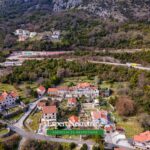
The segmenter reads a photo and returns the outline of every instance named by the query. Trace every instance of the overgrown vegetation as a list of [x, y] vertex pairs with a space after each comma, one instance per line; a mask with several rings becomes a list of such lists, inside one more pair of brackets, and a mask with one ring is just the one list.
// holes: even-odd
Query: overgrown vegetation
[[[137, 48], [150, 47], [150, 24], [147, 22], [140, 22], [136, 21], [136, 22], [129, 21], [125, 23], [123, 22], [121, 23], [113, 19], [103, 20], [99, 19], [99, 17], [91, 15], [90, 13], [84, 11], [74, 10], [70, 10], [70, 11], [53, 14], [49, 14], [45, 11], [46, 15], [41, 11], [36, 11], [30, 14], [21, 16], [21, 19], [17, 16], [9, 19], [8, 23], [7, 17], [2, 19], [2, 26], [5, 27], [0, 29], [1, 34], [0, 39], [1, 47], [8, 48], [13, 48], [31, 50], [52, 50], [64, 49], [82, 47], [87, 47], [110, 48]], [[12, 33], [17, 28], [21, 28], [22, 22], [24, 23], [23, 28], [38, 32], [49, 31], [53, 28], [61, 31], [61, 38], [62, 38], [61, 42], [57, 43], [46, 41], [33, 41], [35, 42], [28, 41], [20, 43], [16, 42], [16, 37]]]
[[72, 150], [72, 148], [68, 145], [70, 144], [64, 144], [66, 143], [61, 144], [61, 143], [50, 142], [42, 141], [32, 140], [28, 140], [26, 144], [23, 149], [24, 150], [34, 149], [35, 150], [46, 150], [44, 149], [51, 150]]
[[6, 58], [10, 53], [10, 51], [6, 50], [4, 51], [0, 51], [0, 62], [4, 62], [6, 59]]
[[82, 76], [88, 76], [88, 78], [95, 76], [98, 76], [101, 81], [120, 82], [129, 82], [129, 87], [126, 89], [122, 89], [122, 93], [131, 97], [134, 101], [137, 107], [138, 112], [145, 111], [149, 112], [150, 103], [149, 99], [150, 93], [150, 74], [149, 72], [132, 69], [131, 69], [120, 67], [93, 64], [85, 62], [78, 62], [72, 61], [74, 62], [68, 62], [62, 59], [63, 60], [58, 60], [50, 59], [52, 60], [48, 60], [36, 61], [38, 60], [29, 61], [25, 62], [22, 66], [14, 68], [12, 73], [9, 75], [5, 76], [1, 78], [1, 82], [5, 83], [14, 84], [14, 83], [18, 84], [25, 81], [31, 82], [36, 82], [40, 84], [43, 84], [46, 88], [51, 87], [53, 87], [61, 83], [65, 77]]

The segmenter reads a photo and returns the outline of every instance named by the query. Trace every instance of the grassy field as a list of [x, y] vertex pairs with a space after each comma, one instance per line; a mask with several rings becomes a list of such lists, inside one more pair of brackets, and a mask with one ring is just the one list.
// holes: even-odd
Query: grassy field
[[70, 83], [74, 83], [76, 86], [77, 83], [84, 82], [88, 82], [92, 84], [94, 84], [94, 78], [92, 79], [88, 79], [88, 77], [86, 76], [81, 76], [79, 77], [73, 77], [65, 78], [61, 84], [61, 85], [65, 85], [66, 86], [70, 85]]
[[12, 117], [6, 120], [12, 121], [15, 121], [21, 118], [23, 114], [23, 112], [22, 112], [18, 114], [13, 116], [14, 117]]
[[27, 96], [25, 90], [26, 92], [26, 90], [29, 86], [32, 90], [36, 90], [37, 86], [35, 83], [31, 84], [27, 83], [23, 83], [19, 85], [16, 86], [18, 87], [12, 86], [14, 85], [4, 84], [0, 83], [0, 92], [7, 91], [8, 92], [12, 91], [16, 91], [19, 95], [23, 102], [28, 103], [33, 101], [34, 99], [35, 101], [35, 98], [31, 96]]
[[38, 130], [41, 117], [42, 117], [42, 112], [40, 111], [35, 111], [37, 112], [33, 112], [26, 121], [26, 124], [29, 125], [29, 126], [33, 131]]
[[6, 128], [2, 128], [1, 130], [0, 128], [0, 135], [2, 135], [8, 133], [8, 130]]
[[138, 121], [136, 116], [130, 117], [129, 117], [124, 121], [123, 122], [123, 118], [122, 118], [115, 113], [115, 116], [117, 120], [117, 126], [121, 127], [125, 129], [126, 136], [129, 138], [131, 138], [135, 135], [139, 134], [139, 133], [143, 132], [143, 128], [141, 127], [139, 122]]

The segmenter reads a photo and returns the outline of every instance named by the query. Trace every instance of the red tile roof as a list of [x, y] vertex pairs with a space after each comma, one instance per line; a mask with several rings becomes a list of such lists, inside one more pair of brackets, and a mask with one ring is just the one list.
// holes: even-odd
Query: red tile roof
[[113, 130], [113, 126], [111, 125], [105, 125], [104, 129], [107, 131], [112, 131]]
[[58, 92], [58, 89], [56, 88], [49, 88], [48, 90], [48, 94], [50, 92]]
[[68, 103], [76, 103], [77, 102], [76, 98], [69, 98], [68, 101]]
[[66, 86], [60, 86], [56, 88], [59, 90], [65, 90], [66, 91], [70, 89]]
[[0, 95], [0, 101], [4, 101], [5, 99], [3, 95]]
[[37, 106], [42, 107], [46, 106], [46, 102], [41, 102], [43, 101], [39, 102], [38, 102]]
[[18, 96], [17, 92], [12, 91], [10, 94], [13, 98], [19, 97]]
[[10, 91], [9, 95], [7, 92], [3, 92], [0, 96], [0, 101], [5, 101], [8, 95], [12, 96], [14, 98], [18, 97], [18, 96], [17, 92], [12, 91], [11, 93]]
[[47, 114], [56, 113], [57, 111], [56, 106], [44, 106], [42, 110], [43, 112], [43, 114]]
[[76, 86], [79, 88], [86, 88], [91, 86], [91, 84], [89, 83], [80, 83]]
[[98, 119], [102, 118], [107, 119], [107, 111], [92, 111], [91, 114], [94, 119]]
[[135, 135], [133, 139], [135, 140], [133, 141], [142, 142], [150, 141], [150, 131], [147, 131], [143, 133], [138, 134], [140, 135]]
[[46, 91], [45, 87], [43, 86], [39, 86], [38, 89], [40, 91]]
[[69, 117], [69, 121], [71, 121], [73, 123], [79, 122], [79, 118], [78, 117], [73, 115], [74, 116]]
[[8, 93], [7, 92], [3, 92], [2, 95], [5, 99], [8, 95]]

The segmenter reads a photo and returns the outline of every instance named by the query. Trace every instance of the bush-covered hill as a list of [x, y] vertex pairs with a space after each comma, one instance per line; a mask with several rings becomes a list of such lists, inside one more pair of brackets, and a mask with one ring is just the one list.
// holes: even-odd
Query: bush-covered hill
[[[150, 26], [149, 17], [150, 1], [146, 0], [105, 0], [107, 1], [99, 0], [91, 0], [93, 1], [85, 0], [30, 0], [0, 0], [0, 48], [18, 48], [34, 50], [36, 49], [39, 50], [43, 49], [48, 50], [72, 47], [86, 46], [91, 47], [108, 48], [133, 48], [150, 47]], [[28, 30], [39, 32], [48, 31], [54, 28], [62, 31], [62, 43], [55, 45], [51, 43], [35, 41], [33, 42], [17, 43], [13, 33], [16, 28], [30, 29]], [[46, 46], [52, 44], [52, 46]]]

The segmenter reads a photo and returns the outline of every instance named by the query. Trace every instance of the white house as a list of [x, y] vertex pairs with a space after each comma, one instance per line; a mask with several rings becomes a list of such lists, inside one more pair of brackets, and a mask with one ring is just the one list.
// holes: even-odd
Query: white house
[[92, 110], [91, 115], [93, 122], [94, 122], [98, 123], [103, 126], [103, 125], [107, 125], [109, 121], [108, 120], [108, 115], [107, 111], [103, 110], [99, 111], [93, 111]]
[[69, 106], [67, 107], [75, 107], [77, 105], [77, 101], [76, 98], [69, 98], [68, 101], [67, 105]]
[[35, 32], [30, 32], [30, 38], [32, 38], [36, 36], [38, 34]]
[[72, 92], [75, 97], [80, 97], [84, 96], [88, 98], [97, 98], [99, 96], [99, 92], [98, 88], [94, 86], [89, 83], [80, 83], [76, 86], [75, 86], [73, 91]]
[[59, 39], [60, 37], [60, 31], [53, 31], [52, 36], [50, 36], [54, 39]]
[[44, 101], [40, 101], [39, 103], [38, 101], [37, 108], [40, 110], [42, 110], [44, 106], [45, 107], [46, 106], [46, 102]]
[[37, 92], [40, 97], [44, 95], [46, 91], [45, 87], [44, 86], [40, 86], [37, 88]]
[[57, 110], [56, 106], [44, 106], [42, 110], [42, 114], [43, 113], [41, 121], [42, 125], [47, 126], [45, 127], [56, 126], [52, 123], [56, 122], [57, 118]]
[[18, 94], [15, 92], [13, 91], [9, 93], [5, 92], [3, 92], [0, 96], [0, 111], [1, 111], [6, 108], [15, 104], [17, 102], [15, 101], [19, 99], [19, 98]]
[[99, 106], [100, 104], [99, 99], [94, 99], [94, 104], [92, 105], [96, 106]]
[[79, 118], [76, 116], [74, 115], [68, 118], [69, 128], [75, 124], [79, 122]]
[[150, 131], [145, 131], [147, 132], [140, 133], [139, 135], [135, 135], [133, 138], [133, 143], [135, 148], [138, 149], [144, 149], [142, 150], [150, 149]]
[[58, 89], [56, 88], [49, 88], [47, 92], [50, 96], [58, 96]]
[[80, 83], [76, 86], [70, 87], [63, 87], [49, 88], [48, 90], [48, 94], [52, 96], [58, 96], [64, 98], [70, 98], [75, 97], [75, 98], [84, 96], [88, 98], [97, 98], [99, 96], [99, 92], [98, 88], [94, 86], [89, 83]]

